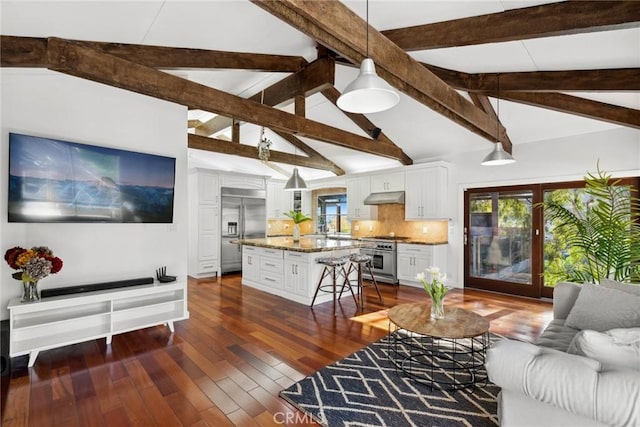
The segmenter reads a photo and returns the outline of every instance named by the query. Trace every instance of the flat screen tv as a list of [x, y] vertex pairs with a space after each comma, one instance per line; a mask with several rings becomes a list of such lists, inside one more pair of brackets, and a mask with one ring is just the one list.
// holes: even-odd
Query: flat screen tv
[[173, 219], [175, 172], [175, 158], [83, 144], [40, 137], [9, 133], [9, 167], [8, 222], [96, 222], [119, 223], [171, 223]]

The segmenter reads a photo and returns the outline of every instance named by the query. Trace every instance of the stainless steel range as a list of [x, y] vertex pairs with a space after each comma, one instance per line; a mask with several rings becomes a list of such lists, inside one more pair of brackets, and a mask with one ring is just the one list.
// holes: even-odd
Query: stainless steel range
[[368, 255], [372, 257], [372, 269], [375, 279], [385, 283], [398, 284], [397, 271], [397, 242], [409, 239], [406, 237], [375, 236], [377, 237], [368, 237], [360, 238], [361, 241], [369, 243], [368, 247], [361, 248], [359, 253]]

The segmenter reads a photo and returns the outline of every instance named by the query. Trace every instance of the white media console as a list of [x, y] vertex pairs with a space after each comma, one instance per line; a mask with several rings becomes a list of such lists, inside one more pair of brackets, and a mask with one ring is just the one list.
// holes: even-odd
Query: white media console
[[167, 324], [170, 330], [174, 331], [173, 321], [189, 318], [187, 307], [187, 281], [178, 281], [169, 283], [159, 283], [45, 298], [35, 303], [21, 303], [19, 298], [11, 299], [8, 306], [10, 314], [10, 357], [29, 354], [28, 367], [33, 366], [40, 351], [76, 343], [105, 337], [107, 344], [111, 343], [112, 335], [161, 324]]

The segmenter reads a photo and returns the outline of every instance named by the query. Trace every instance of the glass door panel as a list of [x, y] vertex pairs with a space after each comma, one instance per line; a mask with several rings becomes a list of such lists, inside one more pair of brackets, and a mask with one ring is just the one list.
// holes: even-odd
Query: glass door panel
[[466, 254], [465, 283], [472, 287], [531, 296], [537, 292], [533, 285], [537, 285], [538, 281], [533, 273], [533, 220], [534, 190], [517, 188], [512, 190], [502, 189], [494, 191], [484, 191], [468, 192], [466, 200], [466, 210], [467, 214], [465, 232], [467, 248]]

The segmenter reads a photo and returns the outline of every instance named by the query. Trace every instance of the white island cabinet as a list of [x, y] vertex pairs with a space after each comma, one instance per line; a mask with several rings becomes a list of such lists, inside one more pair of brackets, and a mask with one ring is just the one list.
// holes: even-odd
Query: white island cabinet
[[[242, 284], [307, 305], [311, 304], [320, 277], [324, 266], [316, 262], [317, 258], [331, 256], [338, 257], [347, 256], [352, 253], [358, 252], [361, 245], [360, 241], [343, 241], [330, 239], [305, 237], [301, 238], [299, 242], [293, 242], [291, 238], [283, 237], [261, 239], [248, 239], [243, 241], [243, 269]], [[320, 292], [316, 300], [316, 304], [332, 300], [332, 294]], [[345, 292], [342, 297], [350, 296], [349, 292]], [[329, 283], [326, 277], [325, 284]]]
[[12, 299], [8, 306], [10, 317], [10, 357], [30, 354], [28, 367], [33, 366], [40, 351], [105, 337], [108, 345], [113, 335], [137, 329], [163, 324], [167, 324], [170, 330], [174, 331], [173, 321], [189, 318], [187, 307], [187, 281], [171, 282], [173, 283], [143, 285], [45, 298], [36, 303], [21, 303], [19, 298]]

